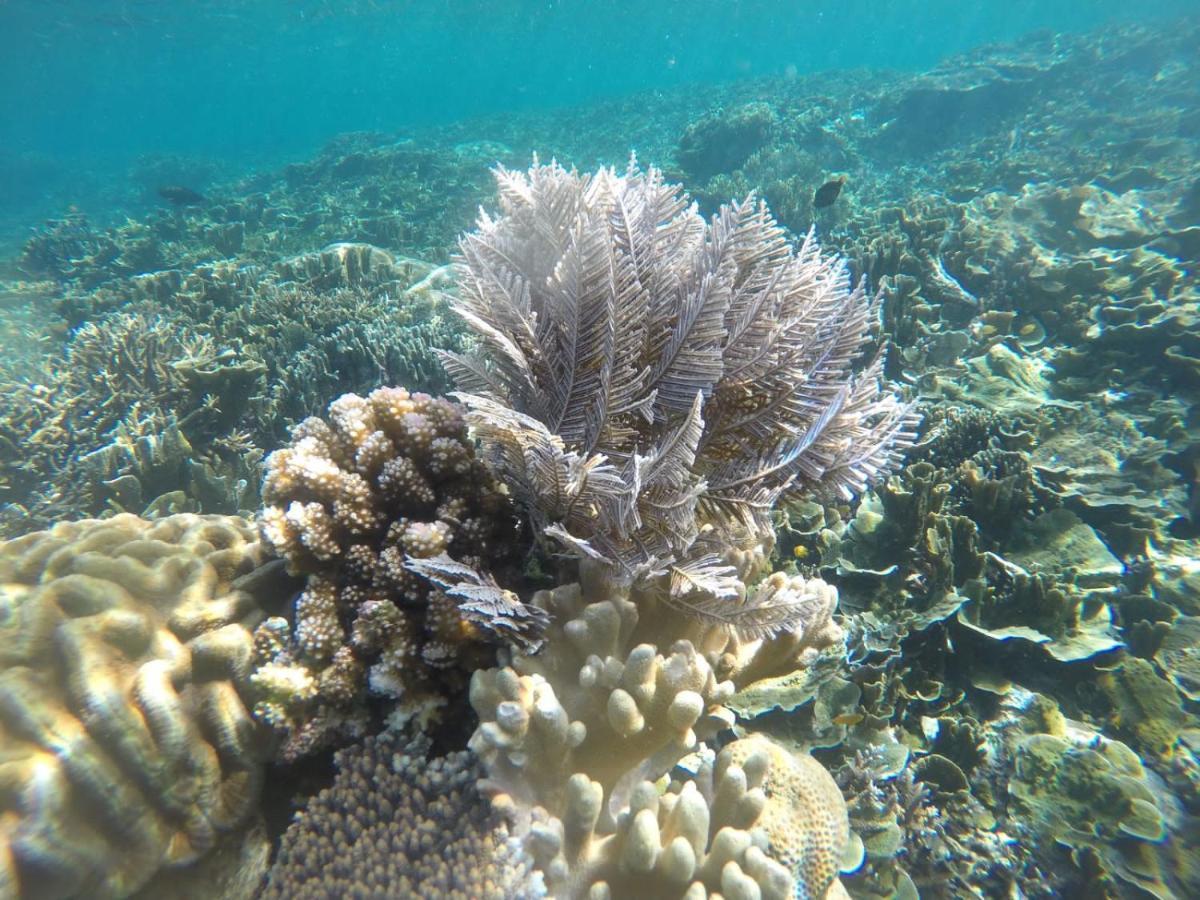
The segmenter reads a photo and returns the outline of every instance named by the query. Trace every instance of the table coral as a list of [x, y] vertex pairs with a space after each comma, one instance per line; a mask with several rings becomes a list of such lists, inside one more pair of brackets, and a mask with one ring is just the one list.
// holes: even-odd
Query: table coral
[[0, 544], [0, 808], [0, 896], [124, 898], [141, 887], [161, 868], [186, 866], [204, 855], [222, 834], [240, 826], [254, 810], [263, 773], [264, 743], [244, 700], [252, 652], [251, 631], [263, 615], [245, 577], [267, 556], [250, 523], [239, 518], [182, 514], [150, 522], [130, 515], [67, 523]]
[[407, 569], [407, 558], [429, 560], [447, 554], [475, 570], [498, 572], [516, 561], [520, 529], [504, 493], [474, 453], [459, 406], [399, 388], [380, 388], [366, 397], [346, 394], [330, 405], [328, 421], [311, 417], [296, 428], [293, 443], [270, 456], [264, 486], [263, 534], [294, 572], [309, 576], [291, 622], [270, 618], [256, 634], [256, 671], [252, 677], [261, 694], [255, 712], [283, 733], [282, 758], [295, 759], [338, 737], [360, 734], [366, 718], [365, 694], [397, 698], [408, 713], [427, 715], [475, 667], [488, 664], [501, 635], [489, 633], [487, 621], [461, 614], [459, 602]]

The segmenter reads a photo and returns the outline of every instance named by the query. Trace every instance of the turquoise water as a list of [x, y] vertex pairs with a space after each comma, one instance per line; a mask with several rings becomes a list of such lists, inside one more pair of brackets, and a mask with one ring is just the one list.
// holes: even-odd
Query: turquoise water
[[341, 131], [401, 129], [485, 114], [571, 105], [641, 90], [769, 75], [857, 68], [910, 70], [930, 67], [951, 54], [1035, 30], [1080, 31], [1108, 22], [1173, 17], [1195, 9], [1181, 0], [1136, 10], [1121, 2], [982, 2], [787, 2], [571, 3], [360, 2], [40, 3], [9, 0], [0, 10], [3, 93], [0, 97], [0, 122], [7, 150], [102, 159], [152, 151], [206, 153], [227, 157], [302, 154]]
[[1196, 0], [989, 0], [400, 2], [396, 0], [0, 0], [0, 900], [455, 900], [952, 899], [1179, 900], [1200, 897], [1200, 15]]
[[1187, 0], [1157, 3], [1150, 10], [1108, 0], [1045, 3], [1031, 0], [966, 4], [945, 0], [916, 4], [895, 0], [839, 2], [542, 2], [515, 3], [291, 2], [42, 2], [10, 0], [0, 5], [0, 177], [5, 208], [17, 203], [49, 215], [39, 198], [49, 192], [84, 200], [100, 180], [145, 154], [188, 154], [239, 167], [298, 159], [340, 132], [366, 130], [393, 132], [470, 117], [574, 105], [639, 91], [750, 78], [858, 68], [918, 70], [968, 48], [1042, 29], [1077, 31], [1107, 22], [1173, 17], [1195, 9]]

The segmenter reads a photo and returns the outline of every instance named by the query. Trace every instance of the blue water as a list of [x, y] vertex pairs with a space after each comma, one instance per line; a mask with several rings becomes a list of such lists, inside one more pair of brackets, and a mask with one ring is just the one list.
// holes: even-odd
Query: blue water
[[395, 131], [485, 114], [574, 105], [634, 91], [760, 76], [855, 68], [918, 70], [981, 43], [1009, 40], [1033, 29], [1082, 30], [1109, 21], [1184, 14], [1196, 3], [1178, 0], [1136, 6], [1119, 0], [990, 0], [986, 2], [871, 0], [796, 2], [697, 0], [674, 2], [515, 0], [508, 2], [391, 2], [387, 0], [268, 2], [129, 0], [125, 2], [13, 0], [0, 5], [0, 217], [22, 208], [49, 215], [48, 199], [77, 203], [108, 176], [118, 176], [140, 155], [175, 153], [218, 160], [238, 168], [301, 157], [340, 131]]
[[[394, 570], [395, 554], [455, 531], [513, 577], [467, 582], [525, 596], [575, 575], [559, 558], [518, 561], [532, 539], [512, 516], [471, 515], [448, 464], [457, 450], [377, 430], [352, 453], [353, 397], [382, 387], [451, 390], [436, 352], [466, 349], [462, 320], [447, 309], [474, 289], [473, 326], [515, 358], [537, 342], [606, 348], [561, 367], [539, 350], [531, 369], [572, 372], [566, 398], [605, 379], [632, 301], [603, 302], [636, 266], [592, 264], [591, 247], [618, 247], [613, 258], [680, 254], [658, 227], [580, 242], [585, 225], [557, 217], [587, 200], [509, 226], [562, 297], [534, 317], [503, 293], [535, 281], [502, 265], [522, 254], [499, 242], [461, 243], [480, 207], [494, 211], [496, 162], [523, 170], [535, 154], [586, 172], [638, 156], [708, 214], [746, 196], [761, 197], [790, 239], [813, 234], [880, 298], [880, 327], [851, 347], [866, 294], [790, 307], [775, 299], [777, 232], [710, 224], [704, 249], [647, 282], [646, 372], [707, 403], [730, 403], [730, 434], [791, 408], [828, 411], [763, 431], [760, 465], [822, 445], [827, 431], [864, 454], [880, 415], [843, 358], [886, 360], [880, 378], [925, 417], [914, 447], [872, 494], [816, 495], [780, 512], [772, 568], [826, 579], [839, 591], [846, 646], [794, 681], [777, 705], [748, 700], [741, 726], [771, 730], [813, 753], [849, 799], [871, 863], [844, 880], [853, 897], [1200, 898], [1200, 0], [0, 0], [0, 894], [85, 900], [128, 861], [144, 898], [185, 896], [160, 885], [237, 868], [238, 853], [211, 853], [203, 867], [167, 866], [174, 844], [125, 854], [126, 833], [101, 821], [93, 842], [77, 841], [67, 827], [173, 770], [122, 728], [158, 727], [156, 681], [138, 681], [133, 713], [104, 718], [121, 700], [134, 627], [115, 617], [82, 675], [62, 642], [77, 618], [108, 615], [52, 581], [88, 577], [22, 538], [56, 523], [129, 512], [151, 521], [176, 510], [223, 516], [256, 535], [255, 516], [302, 560], [294, 575], [339, 580], [336, 602], [266, 576], [248, 613], [291, 617], [254, 633], [254, 671], [294, 692], [295, 711], [245, 678], [245, 660], [228, 664], [261, 731], [287, 743], [222, 760], [264, 776], [265, 841], [278, 852], [288, 819], [313, 791], [330, 782], [334, 745], [374, 730], [393, 709], [388, 670], [410, 664], [445, 696], [451, 722], [416, 714], [433, 754], [467, 745], [470, 670], [493, 652], [446, 663], [445, 648], [474, 641], [478, 622], [462, 617], [460, 635], [442, 595], [435, 616]], [[772, 353], [791, 382], [759, 405], [757, 381], [732, 395], [707, 382], [704, 356], [725, 366], [715, 335], [739, 330], [714, 313], [735, 269], [697, 267], [728, 253], [764, 266], [735, 289], [767, 285], [744, 323], [737, 352], [755, 371]], [[223, 701], [180, 702], [206, 742], [232, 733]], [[178, 635], [143, 650], [172, 681], [193, 679]], [[611, 458], [669, 461], [697, 421]], [[331, 513], [306, 494], [338, 464], [363, 470], [333, 482], [352, 492]], [[245, 889], [213, 900], [259, 900], [266, 853], [247, 834]], [[61, 705], [33, 756], [9, 749], [47, 703]], [[18, 791], [13, 773], [77, 772], [61, 804], [49, 777]], [[282, 473], [263, 482], [271, 452], [308, 436], [302, 454], [276, 455]], [[118, 579], [103, 541], [88, 545], [102, 579]], [[690, 308], [705, 346], [674, 344]], [[727, 474], [736, 447], [689, 475]], [[488, 246], [452, 274], [453, 247]], [[54, 893], [54, 865], [87, 887]], [[346, 527], [336, 554], [308, 541]], [[359, 514], [367, 474], [380, 516]], [[156, 578], [148, 601], [155, 617], [169, 612]], [[663, 312], [697, 284], [704, 301]], [[638, 639], [679, 611], [658, 607]], [[540, 242], [571, 249], [544, 267]], [[306, 416], [333, 420], [339, 437], [318, 423], [292, 431]], [[424, 446], [439, 462], [405, 468]], [[825, 290], [823, 273], [789, 290]], [[107, 768], [90, 771], [87, 737]]]

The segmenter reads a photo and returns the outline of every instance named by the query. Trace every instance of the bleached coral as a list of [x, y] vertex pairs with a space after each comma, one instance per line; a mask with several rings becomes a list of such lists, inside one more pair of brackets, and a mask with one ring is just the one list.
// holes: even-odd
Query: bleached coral
[[346, 394], [329, 405], [329, 421], [308, 418], [295, 429], [293, 443], [268, 458], [261, 523], [266, 539], [308, 583], [295, 605], [294, 622], [271, 618], [257, 633], [255, 683], [260, 691], [256, 714], [283, 734], [282, 758], [295, 759], [340, 736], [358, 736], [365, 725], [367, 693], [399, 699], [408, 713], [426, 715], [476, 667], [492, 662], [492, 644], [537, 630], [539, 620], [516, 601], [500, 624], [408, 570], [408, 559], [437, 560], [448, 554], [472, 571], [497, 571], [514, 562], [520, 530], [506, 495], [472, 450], [460, 406], [399, 388], [379, 388], [366, 397]]
[[473, 352], [443, 355], [487, 455], [541, 533], [575, 556], [603, 562], [618, 579], [641, 581], [672, 572], [675, 599], [685, 607], [726, 599], [740, 589], [726, 551], [770, 539], [770, 510], [779, 499], [806, 491], [850, 497], [893, 466], [912, 437], [915, 415], [884, 383], [879, 354], [856, 373], [855, 363], [871, 337], [877, 306], [861, 285], [852, 288], [843, 262], [821, 254], [812, 235], [794, 250], [763, 204], [749, 200], [726, 206], [707, 224], [688, 200], [655, 169], [580, 175], [553, 165], [534, 165], [527, 174], [498, 169], [501, 215], [482, 214], [476, 231], [462, 238], [456, 268], [460, 294], [455, 308], [478, 338]]
[[107, 520], [66, 523], [0, 544], [0, 874], [0, 896], [115, 898], [132, 895], [161, 869], [184, 866], [204, 856], [224, 834], [241, 827], [255, 811], [267, 748], [247, 706], [253, 628], [264, 616], [246, 576], [268, 556], [250, 523], [240, 518], [183, 514], [149, 522], [126, 513]]

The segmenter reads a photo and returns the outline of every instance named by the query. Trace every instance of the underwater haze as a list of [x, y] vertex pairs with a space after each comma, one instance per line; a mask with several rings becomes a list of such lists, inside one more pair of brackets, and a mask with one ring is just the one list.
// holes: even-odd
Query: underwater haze
[[1176, 17], [1195, 10], [1190, 0], [1165, 0], [1146, 10], [1111, 0], [984, 2], [865, 0], [846, 2], [630, 2], [410, 3], [387, 0], [171, 3], [8, 0], [0, 6], [0, 213], [10, 226], [9, 207], [47, 215], [46, 194], [61, 202], [85, 203], [146, 154], [184, 154], [236, 168], [295, 160], [343, 131], [393, 132], [475, 116], [568, 106], [640, 91], [751, 78], [859, 68], [915, 71], [954, 53], [1042, 28], [1071, 33], [1107, 22]]
[[1200, 25], [1195, 2], [867, 0], [792, 2], [401, 2], [397, 0], [0, 0], [0, 900], [407, 900], [847, 900], [983, 898], [1200, 898]]

